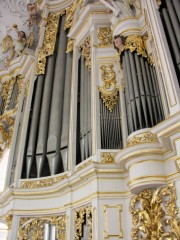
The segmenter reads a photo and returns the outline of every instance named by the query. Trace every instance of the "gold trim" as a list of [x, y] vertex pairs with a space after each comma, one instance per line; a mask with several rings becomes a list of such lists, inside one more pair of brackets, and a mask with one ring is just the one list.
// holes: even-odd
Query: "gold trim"
[[101, 159], [100, 163], [103, 164], [111, 164], [115, 163], [115, 159], [116, 153], [105, 152], [101, 152]]
[[98, 41], [99, 39], [100, 43], [98, 43], [98, 47], [108, 47], [112, 45], [112, 32], [110, 27], [100, 27], [98, 30]]

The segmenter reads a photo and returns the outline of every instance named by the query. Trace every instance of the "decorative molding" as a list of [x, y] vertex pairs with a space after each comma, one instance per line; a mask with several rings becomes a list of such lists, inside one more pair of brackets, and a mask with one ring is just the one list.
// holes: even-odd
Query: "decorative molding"
[[76, 171], [79, 171], [92, 164], [93, 161], [91, 159], [87, 161], [86, 161], [79, 166], [77, 166]]
[[110, 164], [115, 163], [115, 155], [117, 154], [113, 153], [105, 152], [101, 152], [101, 162], [99, 163], [106, 164]]
[[172, 183], [167, 186], [159, 188], [156, 190], [146, 190], [142, 192], [138, 195], [133, 197], [130, 203], [130, 211], [132, 215], [133, 219], [133, 224], [134, 226], [131, 232], [132, 240], [148, 239], [146, 240], [155, 239], [180, 239], [180, 223], [178, 217], [178, 209], [176, 206], [176, 195], [174, 183]]
[[[121, 220], [122, 206], [121, 204], [118, 204], [114, 206], [110, 205], [104, 205], [103, 207], [104, 217], [105, 225], [104, 236], [104, 240], [110, 240], [110, 239], [115, 237], [116, 238], [121, 239], [119, 238], [123, 238], [123, 233]], [[119, 232], [120, 233], [116, 234], [109, 233], [108, 218], [108, 208], [109, 210], [112, 209], [117, 209], [118, 213], [119, 228]]]
[[107, 47], [112, 45], [112, 32], [110, 27], [102, 27], [98, 29], [98, 38], [100, 42], [99, 44], [98, 42], [98, 47]]
[[20, 187], [21, 188], [32, 189], [37, 188], [41, 188], [48, 187], [54, 185], [67, 178], [67, 174], [64, 174], [64, 175], [52, 178], [48, 178], [40, 180], [34, 180], [22, 181]]
[[118, 99], [119, 92], [119, 88], [115, 85], [117, 84], [116, 79], [116, 74], [113, 68], [114, 68], [114, 65], [103, 65], [100, 67], [101, 71], [101, 76], [104, 83], [102, 88], [99, 85], [98, 89], [99, 91], [104, 104], [110, 112], [112, 112], [117, 103]]
[[48, 17], [47, 22], [42, 48], [39, 49], [38, 58], [38, 62], [36, 68], [36, 75], [45, 74], [46, 61], [46, 57], [52, 55], [54, 52], [56, 40], [56, 38], [59, 22], [60, 14], [61, 16], [64, 12], [62, 10], [62, 13], [57, 13], [59, 14], [54, 13], [50, 13]]
[[55, 226], [56, 230], [56, 239], [61, 240], [65, 240], [66, 238], [66, 215], [61, 215], [59, 216], [49, 216], [36, 218], [32, 217], [29, 217], [21, 218], [20, 221], [18, 233], [18, 240], [25, 240], [29, 239], [38, 240], [42, 240], [44, 239], [44, 235], [45, 227], [44, 228], [45, 223]]
[[158, 142], [158, 140], [156, 135], [150, 132], [143, 132], [145, 133], [141, 133], [134, 136], [129, 140], [128, 141], [128, 146], [133, 146], [138, 144], [147, 143], [151, 143]]
[[89, 35], [84, 41], [79, 48], [82, 53], [82, 55], [85, 59], [86, 63], [86, 66], [88, 66], [88, 70], [91, 71], [91, 39]]
[[85, 236], [85, 239], [92, 240], [93, 240], [92, 237], [92, 206], [87, 206], [85, 207], [84, 207], [74, 211], [74, 240], [80, 240], [83, 235], [83, 225], [86, 224], [87, 224], [88, 228], [88, 236]]

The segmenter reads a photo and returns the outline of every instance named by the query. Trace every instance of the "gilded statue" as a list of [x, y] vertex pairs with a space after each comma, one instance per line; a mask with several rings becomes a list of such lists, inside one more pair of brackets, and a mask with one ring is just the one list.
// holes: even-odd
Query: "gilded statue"
[[15, 24], [14, 23], [13, 27], [17, 33], [18, 37], [18, 39], [17, 40], [12, 38], [10, 35], [7, 35], [3, 38], [2, 43], [2, 52], [4, 53], [8, 51], [9, 51], [9, 54], [6, 60], [7, 65], [9, 65], [11, 61], [12, 60], [16, 57], [22, 54], [22, 50], [23, 51], [25, 47], [30, 47], [33, 45], [34, 37], [33, 33], [31, 32], [27, 39], [25, 32], [21, 31], [19, 31], [17, 25]]

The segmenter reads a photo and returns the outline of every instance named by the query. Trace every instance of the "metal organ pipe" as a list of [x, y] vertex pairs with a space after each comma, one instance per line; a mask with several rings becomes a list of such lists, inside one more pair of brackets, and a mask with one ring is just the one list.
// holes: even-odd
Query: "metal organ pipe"
[[49, 127], [48, 139], [47, 146], [47, 152], [52, 152], [52, 154], [47, 154], [50, 170], [51, 175], [53, 175], [57, 173], [59, 168], [61, 173], [65, 170], [64, 169], [61, 157], [60, 150], [61, 135], [62, 127], [62, 121], [63, 103], [64, 85], [65, 73], [66, 55], [67, 37], [64, 28], [65, 16], [63, 16], [61, 20], [60, 29], [60, 35], [58, 44], [57, 49], [57, 53], [55, 66], [54, 79], [52, 97], [50, 116]]

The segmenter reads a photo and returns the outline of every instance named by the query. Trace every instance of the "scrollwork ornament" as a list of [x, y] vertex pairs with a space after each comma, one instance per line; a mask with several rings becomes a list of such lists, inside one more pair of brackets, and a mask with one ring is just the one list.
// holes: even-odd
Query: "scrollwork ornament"
[[101, 155], [101, 163], [104, 164], [110, 164], [115, 163], [115, 158], [114, 160], [115, 156], [115, 153], [102, 152]]
[[143, 38], [139, 35], [129, 35], [126, 40], [125, 45], [125, 49], [123, 50], [130, 50], [132, 52], [136, 51], [138, 55], [141, 55], [143, 57], [147, 57], [147, 55], [144, 42]]
[[69, 52], [73, 51], [74, 44], [74, 40], [72, 39], [68, 39], [67, 48], [66, 53], [70, 53]]
[[176, 206], [176, 196], [175, 187], [173, 183], [172, 183], [167, 186], [159, 188], [156, 190], [146, 190], [142, 192], [138, 195], [133, 197], [130, 204], [130, 211], [133, 217], [133, 224], [134, 226], [131, 232], [132, 239], [135, 240], [145, 239], [146, 240], [166, 240], [164, 239], [172, 240], [176, 240], [180, 239], [180, 223], [178, 217], [178, 210]]

